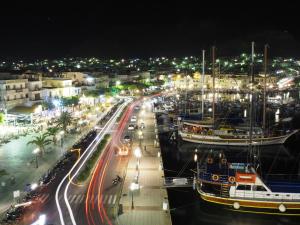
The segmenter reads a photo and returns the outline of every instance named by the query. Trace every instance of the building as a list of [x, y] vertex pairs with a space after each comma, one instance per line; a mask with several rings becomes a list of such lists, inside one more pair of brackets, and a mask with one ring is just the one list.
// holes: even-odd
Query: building
[[[219, 74], [215, 76], [215, 90], [247, 90], [249, 86], [249, 75], [243, 75], [223, 74], [219, 75]], [[173, 74], [163, 79], [167, 80], [168, 84], [173, 87], [180, 89], [188, 89], [192, 90], [197, 89], [202, 89], [202, 77], [200, 73], [196, 73], [192, 75], [194, 76], [182, 74]], [[204, 77], [204, 89], [213, 89], [213, 79], [211, 75], [205, 74]], [[277, 86], [278, 78], [274, 76], [267, 76], [266, 81], [267, 88], [273, 88]], [[255, 82], [258, 87], [263, 87], [264, 83], [264, 76], [260, 75], [255, 77]]]
[[1, 109], [4, 110], [8, 110], [14, 108], [14, 107], [19, 105], [23, 105], [28, 102], [28, 92], [29, 94], [28, 85], [28, 80], [26, 79], [9, 79], [11, 80], [5, 79], [7, 80], [0, 80], [0, 89], [1, 97], [0, 101]]
[[74, 86], [95, 86], [95, 79], [90, 74], [81, 72], [62, 72], [61, 75], [62, 79], [63, 78], [71, 79]]
[[45, 99], [54, 98], [69, 97], [79, 95], [81, 92], [81, 87], [76, 87], [72, 86], [72, 80], [67, 78], [53, 78], [47, 77], [43, 79], [43, 81], [42, 98]]

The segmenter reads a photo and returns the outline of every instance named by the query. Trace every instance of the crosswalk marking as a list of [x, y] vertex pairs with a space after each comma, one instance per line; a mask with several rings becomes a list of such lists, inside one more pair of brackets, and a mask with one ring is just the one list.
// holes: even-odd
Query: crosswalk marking
[[114, 196], [113, 203], [111, 204], [115, 204], [117, 196], [115, 194]]
[[73, 195], [69, 201], [72, 203], [75, 199], [77, 196], [78, 195]]
[[104, 205], [108, 197], [106, 194], [103, 201], [103, 203]]
[[112, 195], [110, 195], [108, 203], [109, 205], [111, 203]]
[[80, 203], [83, 199], [85, 196], [83, 195], [78, 195], [80, 196], [76, 199], [76, 203]]
[[[111, 204], [115, 204], [117, 199], [117, 195], [110, 194], [106, 195], [101, 195], [100, 198], [98, 195], [91, 195], [90, 199], [89, 200], [89, 204], [91, 204], [97, 202], [99, 197], [99, 200], [103, 204], [109, 205]], [[68, 198], [69, 203], [74, 204], [79, 204], [86, 201], [86, 197], [88, 197], [84, 194], [78, 194], [74, 195], [69, 195]], [[47, 201], [49, 199], [50, 195], [51, 194], [43, 194], [39, 199], [40, 202], [43, 203]], [[59, 195], [58, 199], [60, 200], [58, 201], [63, 201], [63, 195]]]
[[48, 199], [49, 195], [50, 194], [45, 194], [41, 196], [40, 201], [42, 203], [43, 203]]

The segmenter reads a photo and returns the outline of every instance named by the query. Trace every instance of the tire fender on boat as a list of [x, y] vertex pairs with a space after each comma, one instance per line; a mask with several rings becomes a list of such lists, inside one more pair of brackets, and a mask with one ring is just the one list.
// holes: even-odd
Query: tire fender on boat
[[239, 209], [240, 207], [240, 206], [239, 202], [234, 202], [233, 205], [234, 209]]
[[235, 177], [231, 176], [230, 177], [229, 175], [228, 180], [230, 183], [234, 183], [235, 181]]
[[223, 159], [222, 157], [221, 162], [224, 166], [227, 162], [228, 161], [224, 158]]
[[213, 159], [212, 158], [208, 158], [207, 161], [208, 164], [212, 164], [213, 163]]
[[218, 181], [219, 180], [219, 176], [215, 174], [212, 175], [212, 180], [214, 181]]
[[286, 206], [284, 204], [280, 204], [278, 208], [280, 212], [285, 212], [286, 210]]

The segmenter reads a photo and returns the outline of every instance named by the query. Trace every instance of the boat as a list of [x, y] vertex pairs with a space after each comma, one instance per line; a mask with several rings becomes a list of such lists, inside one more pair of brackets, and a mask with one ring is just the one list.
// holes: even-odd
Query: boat
[[253, 164], [247, 163], [229, 163], [223, 153], [221, 157], [215, 157], [209, 156], [204, 164], [201, 166], [197, 163], [197, 190], [203, 200], [209, 202], [229, 207], [229, 209], [247, 212], [266, 213], [290, 215], [300, 215], [300, 183], [296, 183], [279, 181], [265, 182], [258, 174]]
[[[213, 49], [213, 65], [212, 69], [213, 83], [213, 92], [212, 115], [212, 119], [208, 120], [204, 120], [204, 109], [203, 88], [204, 84], [202, 82], [202, 120], [199, 121], [183, 120], [180, 123], [178, 133], [182, 140], [184, 141], [208, 145], [235, 146], [250, 146], [250, 136], [252, 136], [252, 145], [257, 146], [276, 145], [283, 144], [293, 135], [299, 131], [297, 130], [289, 130], [282, 133], [268, 133], [264, 132], [266, 127], [266, 82], [264, 87], [263, 96], [263, 123], [262, 127], [256, 127], [252, 126], [244, 127], [226, 127], [222, 126], [216, 127], [215, 121], [215, 117], [214, 80], [215, 77], [214, 72], [214, 47]], [[251, 118], [254, 113], [254, 106], [253, 99], [256, 97], [252, 87], [250, 91], [249, 95], [251, 96], [250, 110], [249, 117]], [[251, 76], [250, 87], [254, 86], [254, 79], [253, 68], [254, 60], [253, 58], [254, 52], [252, 52]], [[204, 73], [204, 52], [203, 54], [203, 75]], [[266, 70], [266, 62], [265, 65], [265, 81], [266, 81]], [[265, 63], [267, 54], [265, 50]]]
[[[267, 213], [268, 214], [300, 215], [300, 182], [289, 182], [276, 179], [271, 181], [263, 178], [258, 171], [260, 170], [259, 147], [255, 146], [255, 140], [257, 139], [253, 125], [253, 115], [251, 112], [250, 123], [247, 157], [246, 163], [239, 159], [238, 162], [228, 162], [224, 152], [210, 151], [206, 160], [201, 166], [198, 160], [198, 154], [196, 150], [194, 159], [197, 163], [197, 171], [194, 179], [194, 183], [201, 197], [205, 201], [231, 207], [229, 209], [245, 212]], [[253, 56], [254, 43], [252, 43], [252, 54]], [[250, 106], [253, 110], [253, 98]]]
[[[193, 121], [183, 121], [178, 132], [182, 140], [195, 143], [202, 144], [210, 145], [233, 146], [250, 146], [249, 135], [249, 128], [243, 127], [235, 127], [223, 126], [218, 129], [214, 129], [213, 124], [209, 123]], [[256, 146], [260, 146], [273, 145], [283, 144], [292, 136], [298, 132], [298, 130], [287, 131], [286, 133], [279, 135], [277, 134], [265, 136], [261, 128], [254, 128], [252, 132], [252, 145]]]

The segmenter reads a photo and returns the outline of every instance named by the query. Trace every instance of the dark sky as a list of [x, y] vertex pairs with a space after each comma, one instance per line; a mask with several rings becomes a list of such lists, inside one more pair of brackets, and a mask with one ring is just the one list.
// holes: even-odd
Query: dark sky
[[141, 3], [114, 2], [109, 4], [85, 5], [81, 0], [79, 5], [74, 1], [72, 6], [66, 5], [41, 5], [39, 8], [28, 6], [23, 11], [22, 6], [15, 10], [8, 9], [5, 14], [0, 14], [1, 25], [0, 34], [0, 58], [7, 59], [21, 59], [52, 58], [70, 56], [123, 57], [174, 56], [198, 55], [203, 48], [208, 49], [211, 45], [216, 44], [219, 55], [227, 55], [238, 54], [243, 51], [250, 51], [250, 41], [255, 40], [257, 44], [257, 51], [262, 51], [262, 47], [265, 43], [269, 43], [272, 55], [295, 56], [300, 57], [300, 17], [297, 11], [298, 6], [280, 1], [279, 5], [248, 2], [230, 4], [201, 5], [184, 1], [180, 1]]

